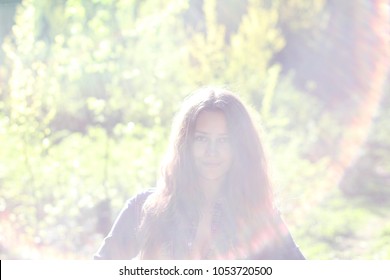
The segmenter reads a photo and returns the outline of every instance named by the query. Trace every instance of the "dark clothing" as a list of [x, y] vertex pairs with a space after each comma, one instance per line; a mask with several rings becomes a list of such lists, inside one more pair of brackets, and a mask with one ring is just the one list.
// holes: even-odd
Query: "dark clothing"
[[[135, 196], [128, 201], [117, 218], [108, 236], [104, 239], [103, 243], [94, 257], [96, 259], [109, 259], [118, 260], [131, 259], [136, 257], [140, 249], [137, 231], [141, 221], [141, 215], [142, 207], [148, 196], [154, 191], [149, 190], [141, 193]], [[284, 233], [283, 244], [280, 244], [276, 247], [273, 245], [268, 246], [257, 253], [250, 256], [248, 259], [278, 259], [282, 260], [293, 259], [300, 260], [305, 259], [289, 233], [286, 226], [279, 215], [274, 219], [278, 229]]]

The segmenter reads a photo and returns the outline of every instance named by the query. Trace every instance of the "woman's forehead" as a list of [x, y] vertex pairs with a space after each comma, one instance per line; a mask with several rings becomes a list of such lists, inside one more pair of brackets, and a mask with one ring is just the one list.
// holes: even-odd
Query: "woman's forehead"
[[226, 134], [228, 133], [228, 129], [227, 125], [226, 118], [223, 112], [218, 110], [212, 111], [206, 111], [208, 110], [200, 112], [197, 118], [195, 126], [195, 132], [203, 133], [208, 134]]

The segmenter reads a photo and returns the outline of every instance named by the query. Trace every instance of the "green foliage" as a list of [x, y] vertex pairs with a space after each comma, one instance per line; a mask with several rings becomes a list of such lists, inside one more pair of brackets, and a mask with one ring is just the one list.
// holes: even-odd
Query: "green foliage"
[[306, 217], [305, 228], [297, 228], [295, 231], [295, 236], [302, 241], [300, 245], [302, 250], [306, 253], [306, 257], [310, 259], [387, 259], [390, 251], [390, 247], [388, 242], [389, 212], [388, 208], [382, 213], [378, 213], [376, 207], [373, 205], [367, 207], [366, 203], [360, 199], [347, 199], [339, 192], [332, 192], [324, 199], [321, 206], [314, 210]]
[[[379, 107], [375, 118], [371, 128], [370, 134], [360, 152], [360, 157], [355, 161], [353, 166], [349, 169], [342, 182], [341, 187], [346, 195], [354, 197], [363, 197], [370, 202], [380, 204], [388, 204], [390, 201], [390, 188], [389, 190], [390, 178], [389, 143], [388, 138], [390, 134], [390, 124], [389, 119], [390, 115], [387, 108], [390, 104], [390, 97], [387, 93], [382, 100], [381, 106]], [[362, 177], [367, 179], [361, 180]]]

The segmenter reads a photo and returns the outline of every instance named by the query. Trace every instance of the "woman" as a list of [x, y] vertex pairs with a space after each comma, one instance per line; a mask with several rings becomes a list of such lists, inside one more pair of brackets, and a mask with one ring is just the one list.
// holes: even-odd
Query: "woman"
[[225, 89], [203, 88], [186, 99], [174, 122], [168, 152], [156, 190], [143, 192], [131, 199], [118, 217], [112, 229], [95, 256], [96, 259], [296, 259], [304, 259], [273, 204], [272, 189], [268, 174], [264, 151], [257, 131], [245, 106], [235, 95]]

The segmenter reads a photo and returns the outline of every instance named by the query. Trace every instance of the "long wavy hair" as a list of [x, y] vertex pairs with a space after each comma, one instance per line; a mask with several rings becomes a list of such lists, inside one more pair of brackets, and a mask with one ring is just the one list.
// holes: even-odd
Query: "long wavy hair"
[[220, 214], [218, 218], [218, 229], [215, 235], [215, 252], [210, 258], [249, 258], [263, 248], [270, 239], [275, 240], [279, 238], [278, 229], [271, 223], [275, 210], [273, 202], [272, 185], [269, 177], [264, 149], [257, 129], [247, 109], [237, 96], [228, 90], [217, 88], [202, 88], [186, 98], [180, 110], [174, 120], [167, 154], [163, 163], [157, 189], [147, 200], [143, 207], [143, 216], [139, 231], [140, 241], [140, 258], [146, 259], [163, 258], [174, 259], [189, 258], [191, 252], [188, 243], [188, 237], [191, 231], [197, 224], [205, 194], [198, 188], [196, 170], [191, 150], [196, 122], [200, 113], [204, 111], [218, 111], [223, 112], [227, 122], [229, 137], [233, 154], [233, 162], [218, 196]]

